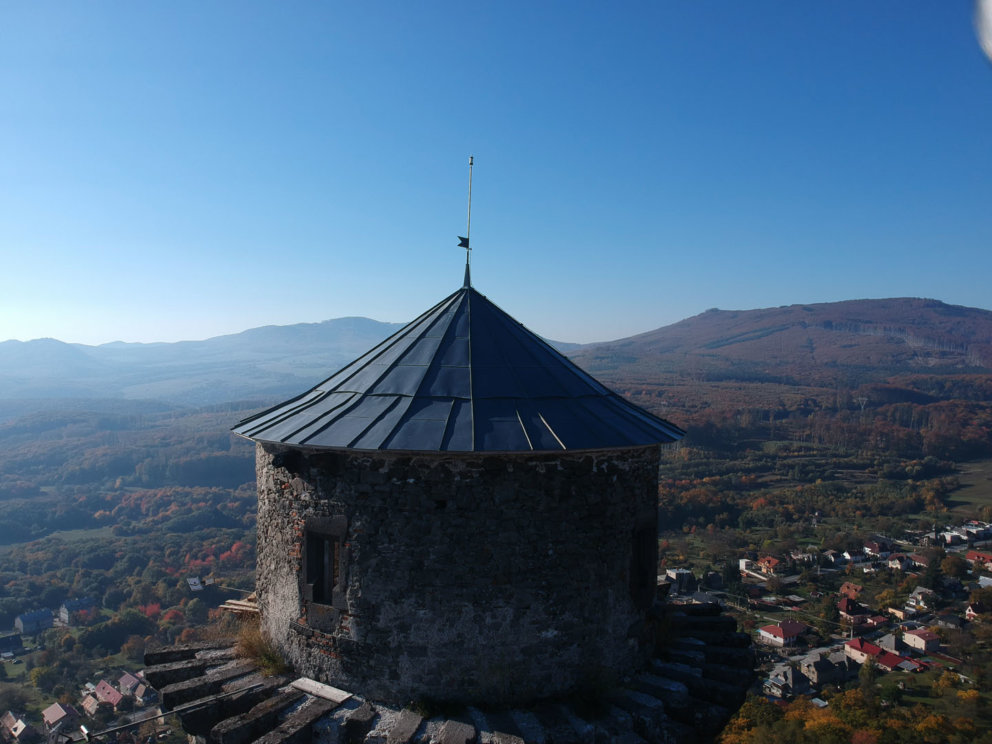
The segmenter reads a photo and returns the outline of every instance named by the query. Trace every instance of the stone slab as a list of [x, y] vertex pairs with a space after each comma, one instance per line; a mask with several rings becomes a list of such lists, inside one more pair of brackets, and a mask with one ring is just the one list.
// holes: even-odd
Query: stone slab
[[198, 736], [207, 736], [212, 728], [221, 720], [242, 714], [272, 695], [286, 681], [278, 678], [266, 678], [258, 681], [253, 688], [234, 691], [227, 689], [228, 685], [224, 685], [224, 691], [234, 693], [229, 695], [208, 700], [179, 715], [185, 732]]
[[492, 733], [492, 740], [494, 744], [524, 744], [524, 737], [513, 717], [507, 711], [487, 711], [485, 715]]
[[159, 691], [162, 705], [164, 709], [171, 709], [188, 702], [220, 693], [224, 684], [239, 677], [243, 677], [257, 670], [253, 663], [245, 661], [238, 661], [223, 666], [196, 677], [162, 687]]
[[349, 712], [342, 717], [343, 724], [344, 744], [360, 744], [372, 729], [377, 713], [374, 707], [367, 701], [354, 710]]
[[389, 731], [385, 744], [409, 744], [420, 726], [423, 720], [422, 716], [408, 709], [403, 709]]
[[351, 697], [351, 693], [317, 681], [306, 677], [301, 677], [291, 683], [293, 687], [309, 694], [340, 705]]
[[214, 649], [233, 647], [233, 642], [198, 642], [200, 643], [182, 644], [145, 652], [144, 657], [144, 665], [153, 666], [191, 659], [199, 652]]
[[313, 700], [288, 716], [280, 725], [255, 741], [255, 744], [307, 744], [311, 741], [313, 726], [316, 722], [333, 711], [339, 704], [322, 698], [314, 698]]
[[262, 736], [275, 726], [281, 712], [301, 699], [305, 695], [300, 691], [293, 689], [278, 694], [254, 706], [245, 714], [224, 720], [211, 729], [209, 739], [214, 744], [246, 744]]
[[472, 744], [476, 741], [477, 735], [475, 728], [472, 725], [458, 721], [448, 720], [442, 725], [438, 734], [434, 740], [434, 744]]
[[154, 688], [159, 690], [168, 685], [177, 683], [203, 675], [208, 667], [208, 662], [192, 658], [182, 661], [169, 662], [146, 667], [143, 674], [148, 683]]

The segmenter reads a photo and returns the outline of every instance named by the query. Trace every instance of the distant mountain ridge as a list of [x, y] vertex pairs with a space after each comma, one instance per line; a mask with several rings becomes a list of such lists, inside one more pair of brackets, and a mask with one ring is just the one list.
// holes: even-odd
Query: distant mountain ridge
[[[992, 370], [992, 312], [924, 299], [898, 298], [877, 300], [861, 300], [738, 311], [713, 310], [649, 332], [614, 341], [585, 345], [552, 343], [593, 374], [623, 390], [633, 381], [662, 386], [675, 380], [768, 382], [816, 386], [850, 385], [912, 372], [987, 372]], [[0, 342], [0, 401], [35, 399], [87, 399], [152, 401], [181, 406], [203, 406], [241, 400], [272, 402], [307, 390], [402, 327], [361, 317], [348, 317], [316, 323], [261, 327], [201, 341], [144, 344], [114, 343], [97, 346], [65, 343], [51, 339]]]
[[0, 398], [119, 398], [158, 400], [185, 405], [206, 405], [240, 399], [267, 399], [306, 389], [401, 328], [403, 324], [381, 322], [362, 317], [348, 317], [316, 323], [306, 323], [283, 326], [265, 326], [199, 341], [148, 344], [115, 342], [98, 346], [66, 343], [49, 338], [25, 342], [9, 341], [0, 343]]
[[740, 311], [711, 310], [663, 328], [616, 341], [586, 346], [572, 354], [574, 360], [594, 375], [642, 379], [685, 373], [712, 380], [725, 379], [787, 381], [793, 384], [831, 385], [857, 378], [915, 372], [989, 371], [992, 367], [992, 311], [950, 305], [932, 299], [894, 298], [878, 300], [859, 300]]

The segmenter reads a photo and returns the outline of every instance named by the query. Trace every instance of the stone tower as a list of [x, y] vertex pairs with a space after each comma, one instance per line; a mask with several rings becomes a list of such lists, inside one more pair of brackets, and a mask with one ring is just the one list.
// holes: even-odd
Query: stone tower
[[658, 445], [679, 439], [684, 432], [612, 393], [471, 287], [466, 273], [465, 285], [385, 341], [308, 392], [240, 422], [234, 431], [256, 442], [259, 507], [257, 589], [263, 629], [299, 673], [396, 705], [421, 700], [514, 704], [567, 693], [587, 685], [600, 685], [637, 668], [650, 652], [644, 621], [656, 584]]

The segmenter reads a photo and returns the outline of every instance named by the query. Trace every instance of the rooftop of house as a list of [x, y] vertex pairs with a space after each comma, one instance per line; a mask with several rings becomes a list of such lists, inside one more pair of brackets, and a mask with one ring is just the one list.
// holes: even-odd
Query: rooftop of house
[[908, 635], [917, 637], [925, 641], [932, 641], [939, 640], [939, 636], [935, 633], [927, 629], [922, 628], [920, 629], [910, 630], [905, 632], [904, 635]]
[[784, 620], [777, 624], [767, 625], [760, 628], [760, 630], [770, 635], [784, 639], [797, 637], [810, 628], [802, 622], [791, 620]]

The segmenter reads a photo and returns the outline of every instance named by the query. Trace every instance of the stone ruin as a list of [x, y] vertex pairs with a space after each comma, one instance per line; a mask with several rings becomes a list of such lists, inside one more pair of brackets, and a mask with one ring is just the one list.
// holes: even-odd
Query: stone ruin
[[740, 701], [752, 675], [749, 643], [715, 607], [669, 609], [656, 602], [658, 445], [678, 440], [684, 432], [612, 393], [472, 288], [467, 283], [397, 333], [310, 391], [240, 422], [233, 431], [257, 442], [258, 556], [256, 587], [261, 627], [301, 680], [267, 678], [223, 648], [170, 649], [149, 657], [151, 677], [164, 684], [162, 703], [183, 713], [186, 731], [226, 744], [255, 740], [304, 741], [319, 729], [333, 741], [434, 742], [706, 741]]

